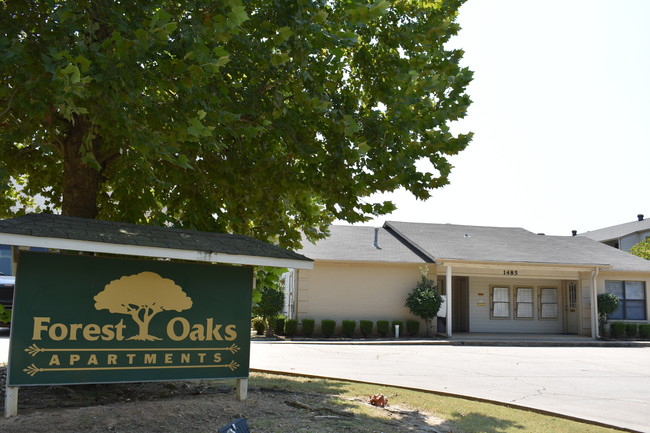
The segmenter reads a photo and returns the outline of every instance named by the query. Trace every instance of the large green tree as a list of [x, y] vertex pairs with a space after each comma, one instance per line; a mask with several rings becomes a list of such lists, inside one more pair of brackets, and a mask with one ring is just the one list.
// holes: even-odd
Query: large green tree
[[[429, 198], [431, 190], [447, 183], [451, 167], [446, 158], [466, 148], [472, 134], [451, 134], [449, 123], [463, 117], [470, 102], [465, 92], [472, 72], [458, 65], [463, 51], [448, 49], [445, 44], [459, 29], [455, 19], [462, 0], [260, 0], [137, 0], [5, 0], [0, 2], [0, 216], [8, 217], [38, 193], [45, 198], [44, 210], [75, 216], [243, 233], [295, 247], [301, 230], [313, 238], [336, 218], [354, 222], [394, 210], [393, 203], [363, 201], [369, 194], [405, 188], [421, 199]], [[414, 164], [424, 158], [434, 165], [429, 172], [419, 172]]]

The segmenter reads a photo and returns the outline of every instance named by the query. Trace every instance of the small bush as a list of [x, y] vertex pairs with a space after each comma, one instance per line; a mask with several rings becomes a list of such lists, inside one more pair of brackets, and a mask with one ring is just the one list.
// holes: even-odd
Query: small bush
[[389, 332], [389, 321], [385, 320], [379, 320], [375, 323], [377, 323], [377, 331], [382, 337], [386, 337]]
[[343, 320], [342, 323], [342, 333], [345, 337], [350, 338], [354, 337], [354, 333], [356, 328], [356, 321], [352, 320]]
[[369, 320], [361, 320], [360, 323], [360, 331], [363, 337], [365, 338], [369, 337], [372, 333], [373, 325], [374, 325], [373, 321]]
[[274, 334], [277, 335], [283, 335], [284, 333], [285, 317], [283, 316], [276, 316], [271, 320]]
[[302, 332], [303, 336], [307, 337], [311, 337], [314, 331], [315, 325], [315, 320], [313, 319], [302, 319], [301, 324], [302, 322]]
[[624, 336], [626, 329], [626, 323], [622, 322], [611, 322], [610, 325], [610, 334], [612, 338], [620, 338]]
[[626, 333], [628, 338], [636, 338], [638, 331], [639, 326], [635, 323], [627, 323], [626, 326]]
[[407, 320], [406, 325], [407, 331], [410, 336], [415, 336], [419, 334], [420, 324], [420, 322], [416, 320]]
[[291, 337], [297, 335], [298, 327], [298, 320], [296, 319], [287, 319], [285, 322], [284, 333], [286, 336]]
[[400, 335], [403, 335], [405, 331], [403, 324], [403, 322], [399, 320], [396, 320], [391, 322], [391, 330], [394, 334], [395, 330], [395, 326], [398, 325], [399, 325], [399, 331]]
[[650, 338], [650, 324], [640, 324], [639, 327], [639, 337], [644, 338]]
[[333, 336], [335, 331], [336, 322], [337, 321], [328, 319], [325, 319], [321, 321], [321, 331], [324, 336], [328, 338]]
[[264, 335], [265, 327], [264, 323], [263, 318], [259, 317], [254, 317], [252, 320], [252, 325], [257, 335]]

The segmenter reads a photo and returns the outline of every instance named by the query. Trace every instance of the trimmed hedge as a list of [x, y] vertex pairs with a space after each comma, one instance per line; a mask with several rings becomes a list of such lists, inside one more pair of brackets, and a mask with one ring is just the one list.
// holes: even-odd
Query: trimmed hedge
[[360, 331], [363, 337], [365, 338], [369, 337], [372, 333], [373, 325], [374, 325], [373, 321], [369, 320], [361, 320], [360, 323]]
[[298, 323], [297, 319], [288, 319], [285, 321], [285, 325], [284, 332], [286, 336], [291, 337], [297, 335], [298, 327]]
[[252, 320], [252, 326], [256, 333], [256, 335], [264, 335], [265, 329], [263, 318], [259, 317], [254, 317]]
[[307, 337], [311, 337], [314, 331], [315, 325], [315, 320], [313, 319], [302, 319], [301, 323], [302, 325], [302, 332], [303, 336]]
[[342, 323], [342, 334], [346, 337], [351, 339], [354, 335], [356, 327], [356, 321], [352, 320], [343, 320]]
[[420, 323], [419, 321], [410, 319], [411, 320], [407, 320], [406, 325], [407, 331], [409, 335], [413, 337], [418, 335], [420, 327]]
[[625, 335], [626, 327], [626, 323], [622, 322], [611, 322], [610, 325], [610, 334], [612, 338], [620, 338], [624, 336]]
[[377, 326], [377, 331], [382, 337], [386, 337], [389, 332], [389, 321], [387, 320], [379, 320], [376, 322]]
[[639, 337], [642, 338], [650, 338], [650, 324], [640, 324], [639, 327]]
[[285, 317], [281, 316], [275, 318], [273, 325], [273, 330], [275, 335], [283, 335], [284, 333]]
[[626, 326], [626, 333], [628, 338], [636, 338], [638, 331], [639, 327], [638, 324], [634, 323], [627, 323]]
[[324, 336], [328, 338], [333, 336], [335, 331], [336, 324], [336, 320], [327, 319], [325, 319], [321, 321], [321, 331]]

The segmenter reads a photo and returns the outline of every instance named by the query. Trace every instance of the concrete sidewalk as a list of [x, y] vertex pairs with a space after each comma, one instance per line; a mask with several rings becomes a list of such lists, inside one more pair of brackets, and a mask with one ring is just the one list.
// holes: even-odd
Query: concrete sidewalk
[[359, 338], [351, 339], [339, 338], [299, 338], [265, 337], [253, 336], [252, 341], [265, 342], [281, 341], [305, 344], [335, 344], [380, 345], [445, 345], [468, 346], [507, 346], [530, 347], [650, 347], [650, 341], [616, 340], [598, 340], [588, 337], [565, 334], [508, 334], [486, 333], [459, 333], [450, 338], [443, 337], [427, 338], [373, 338], [365, 339]]

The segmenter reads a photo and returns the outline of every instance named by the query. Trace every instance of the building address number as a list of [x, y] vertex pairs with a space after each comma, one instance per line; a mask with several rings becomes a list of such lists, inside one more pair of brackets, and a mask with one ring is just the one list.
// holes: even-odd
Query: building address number
[[503, 270], [503, 275], [512, 276], [516, 276], [518, 275], [518, 271], [516, 270]]

